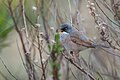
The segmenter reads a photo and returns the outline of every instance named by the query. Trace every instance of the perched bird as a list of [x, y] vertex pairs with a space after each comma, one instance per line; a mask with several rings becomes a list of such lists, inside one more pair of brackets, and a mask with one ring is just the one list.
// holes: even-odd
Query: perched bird
[[80, 46], [73, 42], [71, 40], [69, 33], [65, 32], [62, 32], [60, 35], [60, 41], [62, 45], [66, 50], [67, 52], [72, 54], [73, 52], [78, 53], [80, 50]]
[[102, 44], [98, 44], [89, 39], [86, 35], [81, 32], [71, 25], [67, 23], [63, 24], [62, 24], [60, 28], [61, 29], [60, 40], [62, 45], [64, 46], [68, 53], [73, 53], [71, 54], [75, 53], [77, 56], [79, 53], [79, 52], [88, 48], [93, 48], [100, 47], [109, 48], [109, 47]]
[[80, 46], [81, 47], [82, 46], [83, 47], [90, 48], [101, 47], [108, 48], [110, 47], [100, 44], [98, 44], [89, 39], [85, 34], [81, 32], [71, 25], [67, 23], [63, 24], [62, 24], [60, 28], [62, 32], [65, 32], [69, 34], [70, 38], [71, 41], [76, 44]]
[[[93, 49], [91, 50], [95, 53], [99, 53], [98, 54], [93, 54], [98, 56], [96, 57], [96, 59], [98, 58], [99, 61], [101, 59], [101, 61], [106, 59], [101, 58], [100, 57], [101, 54], [99, 54], [102, 50], [102, 54], [103, 52], [106, 53], [111, 54], [115, 56], [120, 57], [119, 52], [120, 54], [120, 51], [116, 51], [115, 49], [108, 45], [104, 42], [103, 43], [105, 44], [99, 43], [97, 43], [91, 40], [83, 33], [78, 30], [70, 24], [66, 23], [64, 24], [62, 24], [60, 28], [61, 30], [60, 37], [60, 41], [62, 45], [63, 47], [64, 45], [64, 47], [68, 53], [71, 53], [69, 54], [68, 54], [73, 61], [77, 63], [81, 66], [81, 59], [79, 57], [79, 52], [86, 49], [91, 48]], [[102, 56], [104, 57], [103, 54]], [[110, 56], [112, 55], [107, 55]], [[71, 54], [73, 55], [70, 55]], [[104, 64], [104, 61], [103, 62]]]

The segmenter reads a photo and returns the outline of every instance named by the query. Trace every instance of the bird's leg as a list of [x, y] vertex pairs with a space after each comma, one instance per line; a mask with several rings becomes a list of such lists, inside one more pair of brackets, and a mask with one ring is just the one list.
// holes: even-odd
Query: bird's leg
[[70, 57], [73, 61], [74, 62], [80, 65], [79, 54], [79, 52], [77, 51], [70, 51]]
[[74, 62], [74, 51], [70, 51], [70, 57]]

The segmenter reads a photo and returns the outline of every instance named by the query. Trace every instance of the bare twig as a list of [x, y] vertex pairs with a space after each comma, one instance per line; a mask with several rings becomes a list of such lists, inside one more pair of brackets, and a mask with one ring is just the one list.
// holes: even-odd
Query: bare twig
[[23, 22], [25, 29], [26, 36], [28, 39], [28, 30], [26, 21], [25, 12], [24, 3], [25, 1], [24, 0], [20, 0], [22, 13]]
[[0, 55], [0, 60], [1, 60], [4, 66], [10, 75], [16, 80], [18, 80], [13, 74], [12, 72], [11, 74], [11, 72], [8, 68], [7, 66], [2, 59]]
[[23, 50], [26, 54], [26, 50], [24, 44], [24, 43], [21, 32], [20, 31], [17, 25], [17, 23], [14, 16], [11, 5], [12, 1], [8, 0], [8, 5], [10, 13], [14, 23], [15, 27], [16, 30], [19, 35], [22, 45]]
[[[31, 63], [29, 52], [27, 50], [25, 46], [23, 36], [19, 28], [15, 19], [13, 11], [11, 5], [12, 1], [10, 0], [8, 0], [8, 5], [10, 13], [14, 23], [15, 27], [16, 30], [19, 35], [21, 42], [23, 50], [25, 56], [26, 64], [28, 70], [27, 74], [28, 73], [29, 80], [33, 80], [34, 77], [34, 80], [35, 80], [34, 73], [32, 75], [33, 65]], [[22, 5], [22, 1], [20, 0], [21, 6], [22, 10], [23, 9]]]
[[79, 64], [74, 63], [72, 59], [70, 58], [69, 58], [63, 54], [66, 59], [70, 62], [72, 63], [70, 64], [72, 64], [82, 72], [86, 75], [88, 75], [89, 76], [91, 80], [96, 80], [94, 76], [93, 76], [88, 72], [78, 65]]
[[[91, 12], [91, 14], [94, 18], [95, 19], [95, 23], [99, 26], [98, 30], [102, 31], [100, 33], [101, 37], [102, 35], [101, 39], [102, 41], [106, 41], [109, 45], [111, 48], [115, 49], [120, 51], [120, 49], [116, 47], [116, 46], [111, 43], [113, 42], [110, 38], [109, 40], [110, 35], [108, 34], [111, 34], [109, 30], [107, 34], [106, 29], [107, 31], [110, 27], [111, 30], [111, 27], [107, 24], [105, 22], [98, 14], [96, 11], [95, 5], [91, 5], [92, 2], [88, 2], [90, 6], [89, 8]], [[96, 1], [97, 0], [94, 0], [99, 9], [102, 11], [105, 16], [109, 19], [109, 18], [99, 5]], [[117, 43], [116, 40], [115, 43]], [[94, 3], [93, 2], [93, 4], [94, 4]], [[95, 8], [95, 9], [94, 10], [94, 8]], [[100, 20], [101, 19], [103, 20]], [[117, 25], [117, 24], [116, 23], [116, 25]], [[119, 26], [118, 25], [118, 27], [119, 27]], [[115, 34], [115, 33], [114, 32], [114, 34]], [[106, 37], [106, 35], [107, 35], [107, 36]], [[111, 36], [112, 38], [112, 35]], [[119, 46], [119, 45], [118, 44], [118, 46]]]
[[30, 54], [31, 56], [29, 49], [29, 43], [28, 39], [29, 35], [28, 34], [28, 30], [26, 22], [25, 11], [24, 4], [24, 0], [20, 0], [21, 9], [22, 13], [23, 24], [25, 29], [25, 38], [27, 39], [25, 39], [27, 43], [26, 46], [24, 43], [26, 50], [25, 57], [26, 61], [26, 65], [28, 69], [28, 74], [29, 80], [36, 80], [35, 74], [34, 70], [35, 72], [34, 66], [31, 61], [31, 57]]
[[42, 0], [41, 3], [42, 4], [41, 9], [41, 13], [43, 24], [45, 32], [46, 38], [47, 43], [49, 43], [49, 37], [47, 28], [45, 22], [44, 9], [44, 0]]
[[22, 61], [22, 63], [26, 71], [27, 71], [27, 69], [25, 65], [24, 60], [23, 60], [21, 51], [20, 51], [17, 39], [16, 40], [17, 46], [20, 57]]
[[107, 15], [102, 9], [99, 5], [96, 0], [94, 0], [96, 4], [98, 7], [106, 17], [107, 19], [117, 26], [120, 27], [120, 25], [116, 23], [107, 16]]
[[39, 28], [40, 27], [36, 26], [37, 34], [38, 45], [38, 49], [40, 57], [41, 64], [42, 68], [43, 76], [41, 76], [41, 80], [46, 80], [45, 69], [44, 64], [42, 60], [43, 60], [41, 49], [41, 46], [42, 42], [40, 41], [39, 32]]
[[70, 67], [68, 60], [67, 63], [67, 71], [66, 80], [69, 80], [69, 74], [70, 70], [69, 65]]
[[5, 80], [9, 80], [6, 75], [4, 75], [0, 70], [0, 74]]
[[71, 68], [70, 70], [73, 76], [76, 80], [79, 80], [73, 72]]
[[72, 18], [71, 13], [72, 9], [71, 11], [71, 5], [70, 0], [68, 0], [69, 8], [69, 14], [70, 12], [69, 16], [70, 14], [70, 20], [72, 26]]

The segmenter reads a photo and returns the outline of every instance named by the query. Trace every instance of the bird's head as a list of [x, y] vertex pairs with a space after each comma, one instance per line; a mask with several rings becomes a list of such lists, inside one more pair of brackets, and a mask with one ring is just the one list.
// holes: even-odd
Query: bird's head
[[62, 24], [60, 28], [62, 32], [65, 32], [70, 33], [72, 30], [72, 25], [71, 25], [67, 23], [63, 24]]

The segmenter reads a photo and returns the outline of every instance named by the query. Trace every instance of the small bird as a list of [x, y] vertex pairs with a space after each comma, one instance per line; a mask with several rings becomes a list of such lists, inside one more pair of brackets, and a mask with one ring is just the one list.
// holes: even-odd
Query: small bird
[[86, 35], [78, 30], [70, 24], [66, 23], [64, 24], [62, 24], [60, 28], [62, 33], [60, 34], [60, 38], [61, 44], [65, 47], [69, 54], [70, 53], [74, 53], [78, 54], [79, 52], [88, 48], [93, 48], [100, 47], [109, 48], [109, 47], [102, 44], [98, 44], [89, 39]]
[[60, 41], [65, 50], [68, 54], [66, 55], [70, 56], [71, 59], [75, 61], [79, 59], [79, 54], [80, 50], [83, 50], [79, 48], [83, 48], [79, 46], [81, 45], [77, 45], [76, 43], [72, 42], [70, 37], [69, 33], [65, 32], [61, 32], [63, 33], [60, 33]]
[[69, 33], [65, 32], [62, 32], [60, 35], [60, 41], [62, 45], [63, 47], [64, 45], [64, 47], [67, 51], [67, 52], [72, 54], [73, 52], [78, 53], [80, 49], [80, 46], [73, 42], [71, 40]]

